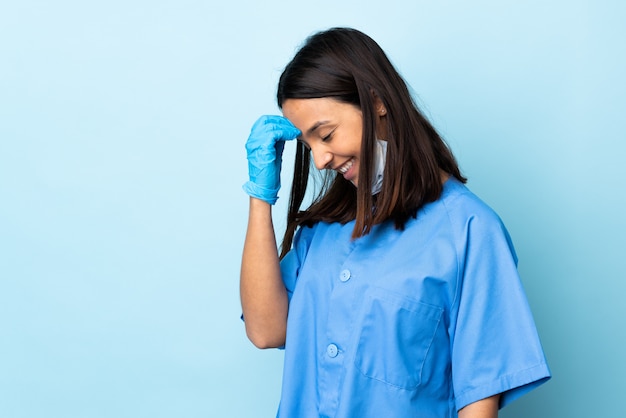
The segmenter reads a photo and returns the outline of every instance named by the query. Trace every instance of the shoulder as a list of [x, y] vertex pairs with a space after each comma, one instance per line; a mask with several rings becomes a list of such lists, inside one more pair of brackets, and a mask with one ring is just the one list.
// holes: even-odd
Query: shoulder
[[454, 178], [450, 178], [446, 183], [440, 199], [438, 201], [447, 214], [451, 223], [455, 226], [461, 226], [466, 227], [471, 225], [474, 229], [479, 228], [494, 229], [498, 230], [505, 229], [502, 219], [491, 207], [475, 194], [465, 185]]
[[450, 179], [446, 183], [442, 194], [438, 202], [446, 213], [449, 222], [458, 240], [467, 244], [473, 242], [475, 247], [498, 241], [505, 245], [513, 254], [515, 253], [509, 233], [500, 216], [486, 203], [471, 191], [467, 186], [455, 179]]
[[469, 189], [466, 185], [454, 178], [450, 178], [445, 184], [439, 200], [450, 214], [456, 216], [480, 216], [489, 219], [500, 219], [496, 212], [486, 203]]
[[310, 246], [313, 240], [318, 239], [322, 236], [326, 235], [328, 227], [333, 224], [329, 224], [322, 222], [317, 222], [311, 225], [301, 225], [296, 231], [293, 242], [293, 248], [298, 249], [308, 249]]
[[294, 238], [294, 243], [301, 242], [310, 242], [318, 229], [320, 222], [317, 222], [312, 225], [301, 225], [296, 231]]

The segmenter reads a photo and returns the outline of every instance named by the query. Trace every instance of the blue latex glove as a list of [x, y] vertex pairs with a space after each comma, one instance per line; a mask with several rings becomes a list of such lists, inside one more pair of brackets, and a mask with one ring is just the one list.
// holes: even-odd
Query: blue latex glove
[[249, 195], [267, 202], [273, 205], [278, 198], [278, 192], [280, 188], [280, 175], [283, 149], [286, 140], [293, 140], [302, 133], [290, 121], [282, 116], [266, 116], [259, 117], [253, 126], [246, 144], [249, 174], [250, 180], [243, 185], [244, 191]]

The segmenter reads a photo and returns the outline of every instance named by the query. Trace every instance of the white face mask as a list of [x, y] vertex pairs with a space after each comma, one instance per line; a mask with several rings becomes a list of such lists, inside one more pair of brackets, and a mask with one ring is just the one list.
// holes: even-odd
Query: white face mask
[[374, 159], [374, 176], [372, 182], [372, 195], [379, 193], [382, 187], [384, 169], [386, 160], [387, 144], [386, 140], [377, 139], [376, 143]]

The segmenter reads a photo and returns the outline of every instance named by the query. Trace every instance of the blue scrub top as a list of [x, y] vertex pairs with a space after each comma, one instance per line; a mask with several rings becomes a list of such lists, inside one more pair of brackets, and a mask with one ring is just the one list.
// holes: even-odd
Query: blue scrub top
[[402, 231], [396, 230], [392, 221], [375, 226], [369, 235], [354, 240], [350, 239], [354, 224], [322, 223], [300, 229], [296, 235], [293, 248], [281, 262], [282, 276], [290, 298], [287, 331], [283, 385], [278, 417], [360, 417], [406, 417], [437, 418], [457, 417], [457, 411], [470, 403], [502, 392], [501, 407], [549, 379], [550, 374], [517, 270], [517, 260], [509, 235], [498, 216], [456, 179], [449, 178], [438, 200], [424, 206]]

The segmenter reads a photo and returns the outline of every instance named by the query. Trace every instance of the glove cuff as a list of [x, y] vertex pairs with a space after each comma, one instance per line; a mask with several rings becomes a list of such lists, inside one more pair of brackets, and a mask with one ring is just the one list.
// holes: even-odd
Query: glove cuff
[[278, 198], [278, 193], [279, 189], [269, 189], [263, 188], [259, 186], [251, 181], [247, 181], [242, 187], [245, 192], [250, 196], [264, 201], [271, 205], [275, 204]]

